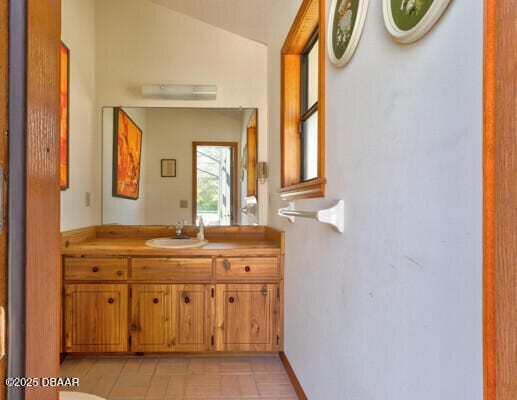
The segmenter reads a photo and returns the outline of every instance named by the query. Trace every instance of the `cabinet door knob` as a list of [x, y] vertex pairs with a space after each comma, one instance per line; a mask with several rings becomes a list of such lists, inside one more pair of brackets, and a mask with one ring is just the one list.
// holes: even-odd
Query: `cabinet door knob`
[[261, 290], [261, 294], [265, 296], [268, 294], [268, 290], [267, 287], [264, 286]]
[[94, 273], [99, 271], [99, 268], [96, 266], [95, 265], [92, 269], [92, 270]]
[[245, 270], [246, 272], [250, 272], [251, 269], [250, 266], [245, 266]]
[[189, 297], [187, 295], [184, 299], [184, 302], [188, 304], [190, 301]]
[[110, 304], [114, 303], [114, 299], [113, 298], [109, 298], [108, 301], [109, 305]]
[[229, 300], [230, 303], [234, 303], [235, 299], [234, 301], [234, 297], [230, 297]]
[[158, 304], [159, 303], [159, 299], [158, 298], [154, 298], [153, 301], [154, 304]]
[[224, 259], [223, 262], [223, 266], [225, 270], [230, 270], [231, 266], [230, 262], [226, 259]]

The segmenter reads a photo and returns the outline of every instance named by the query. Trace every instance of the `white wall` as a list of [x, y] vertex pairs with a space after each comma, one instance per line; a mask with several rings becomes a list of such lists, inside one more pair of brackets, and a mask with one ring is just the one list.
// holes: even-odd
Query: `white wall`
[[[200, 141], [239, 142], [241, 134], [241, 121], [215, 110], [203, 109], [159, 108], [151, 108], [147, 111], [147, 169], [147, 183], [145, 187], [147, 202], [145, 224], [172, 225], [181, 220], [187, 220], [190, 224], [197, 222], [192, 220], [192, 141]], [[160, 159], [176, 159], [176, 178], [161, 177], [160, 166]], [[180, 200], [188, 200], [188, 208], [180, 208]]]
[[[264, 45], [220, 29], [153, 3], [139, 0], [96, 0], [96, 65], [97, 109], [103, 106], [138, 106], [223, 107], [250, 107], [259, 108], [259, 160], [267, 159], [267, 59], [267, 49]], [[217, 101], [173, 101], [144, 99], [140, 94], [140, 86], [147, 83], [199, 83], [216, 84], [218, 88]], [[91, 200], [96, 213], [95, 218], [100, 224], [101, 212], [100, 197]], [[260, 209], [261, 223], [267, 223], [267, 204], [262, 204]], [[101, 170], [92, 171], [99, 178], [94, 189], [100, 193], [101, 183]], [[100, 133], [93, 139], [99, 155], [101, 142]], [[260, 190], [263, 198], [267, 198], [267, 185], [261, 185]], [[94, 154], [93, 162], [94, 168], [101, 162]], [[98, 125], [100, 131], [101, 119], [99, 110]]]
[[114, 137], [113, 132], [114, 108], [106, 107], [102, 109], [103, 125], [103, 150], [102, 158], [103, 184], [103, 223], [108, 224], [115, 223], [127, 225], [142, 225], [146, 223], [146, 215], [147, 193], [146, 194], [148, 152], [149, 136], [147, 126], [147, 118], [145, 109], [137, 108], [124, 108], [125, 112], [142, 131], [141, 160], [140, 170], [139, 197], [135, 200], [117, 197], [112, 197], [113, 183], [113, 141]]
[[91, 208], [86, 205], [86, 192], [92, 192], [92, 173], [90, 168], [92, 153], [92, 136], [94, 132], [95, 117], [94, 113], [95, 87], [95, 0], [67, 0], [62, 2], [62, 40], [70, 50], [70, 78], [69, 155], [69, 178], [70, 187], [66, 190], [61, 192], [61, 230], [68, 230], [91, 225], [95, 223]]
[[274, 195], [269, 217], [271, 224], [286, 231], [285, 312], [285, 351], [309, 399], [436, 400], [482, 400], [482, 227], [481, 223], [482, 191], [482, 2], [454, 2], [433, 31], [417, 43], [403, 46], [393, 42], [385, 31], [380, 3], [371, 1], [363, 36], [355, 56], [347, 67], [338, 69], [326, 62], [326, 159], [327, 195], [324, 199], [295, 202], [299, 209], [316, 209], [330, 205], [337, 199], [344, 199], [346, 206], [346, 229], [344, 234], [335, 233], [330, 227], [299, 218], [293, 226], [275, 215], [282, 203], [276, 193], [280, 185], [279, 92], [280, 48], [300, 0], [274, 2], [270, 20], [269, 76], [270, 144], [270, 190]]

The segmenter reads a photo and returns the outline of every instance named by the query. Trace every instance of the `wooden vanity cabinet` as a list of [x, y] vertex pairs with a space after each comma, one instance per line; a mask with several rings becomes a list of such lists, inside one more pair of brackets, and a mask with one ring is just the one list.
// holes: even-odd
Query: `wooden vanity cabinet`
[[63, 258], [64, 274], [64, 352], [273, 352], [282, 350], [282, 256], [246, 256], [165, 257], [141, 257], [132, 255], [127, 257], [67, 256]]
[[128, 289], [127, 284], [94, 284], [65, 284], [65, 351], [70, 352], [124, 352], [128, 350]]

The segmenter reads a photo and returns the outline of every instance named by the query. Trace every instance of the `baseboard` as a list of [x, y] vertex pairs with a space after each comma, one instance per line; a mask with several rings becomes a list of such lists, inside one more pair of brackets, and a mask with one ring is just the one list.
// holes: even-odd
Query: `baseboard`
[[295, 373], [288, 360], [287, 357], [282, 350], [279, 354], [280, 359], [285, 369], [293, 387], [296, 393], [299, 400], [308, 400], [298, 379], [295, 374]]

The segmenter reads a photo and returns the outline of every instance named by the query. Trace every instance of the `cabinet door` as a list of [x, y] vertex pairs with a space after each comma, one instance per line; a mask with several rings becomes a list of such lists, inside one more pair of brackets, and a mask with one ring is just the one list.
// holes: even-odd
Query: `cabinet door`
[[131, 304], [131, 322], [130, 327], [131, 339], [131, 350], [136, 352], [153, 351], [171, 351], [171, 306], [172, 302], [171, 289], [171, 285], [149, 284], [132, 285]]
[[216, 351], [273, 351], [277, 349], [279, 340], [275, 334], [278, 322], [278, 316], [277, 285], [269, 284], [217, 284], [216, 289], [216, 325], [217, 329], [216, 346]]
[[67, 352], [110, 352], [127, 351], [128, 336], [127, 331], [128, 319], [127, 284], [67, 284], [65, 288], [65, 347]]
[[162, 352], [177, 351], [210, 351], [211, 337], [211, 303], [210, 288], [205, 285], [171, 285], [149, 284], [136, 284], [132, 286], [131, 307], [131, 321], [132, 351], [145, 352], [158, 351]]
[[211, 286], [205, 285], [186, 284], [184, 285], [173, 285], [173, 301], [172, 316], [173, 346], [175, 351], [209, 351], [211, 348], [212, 314], [213, 309], [211, 293]]

